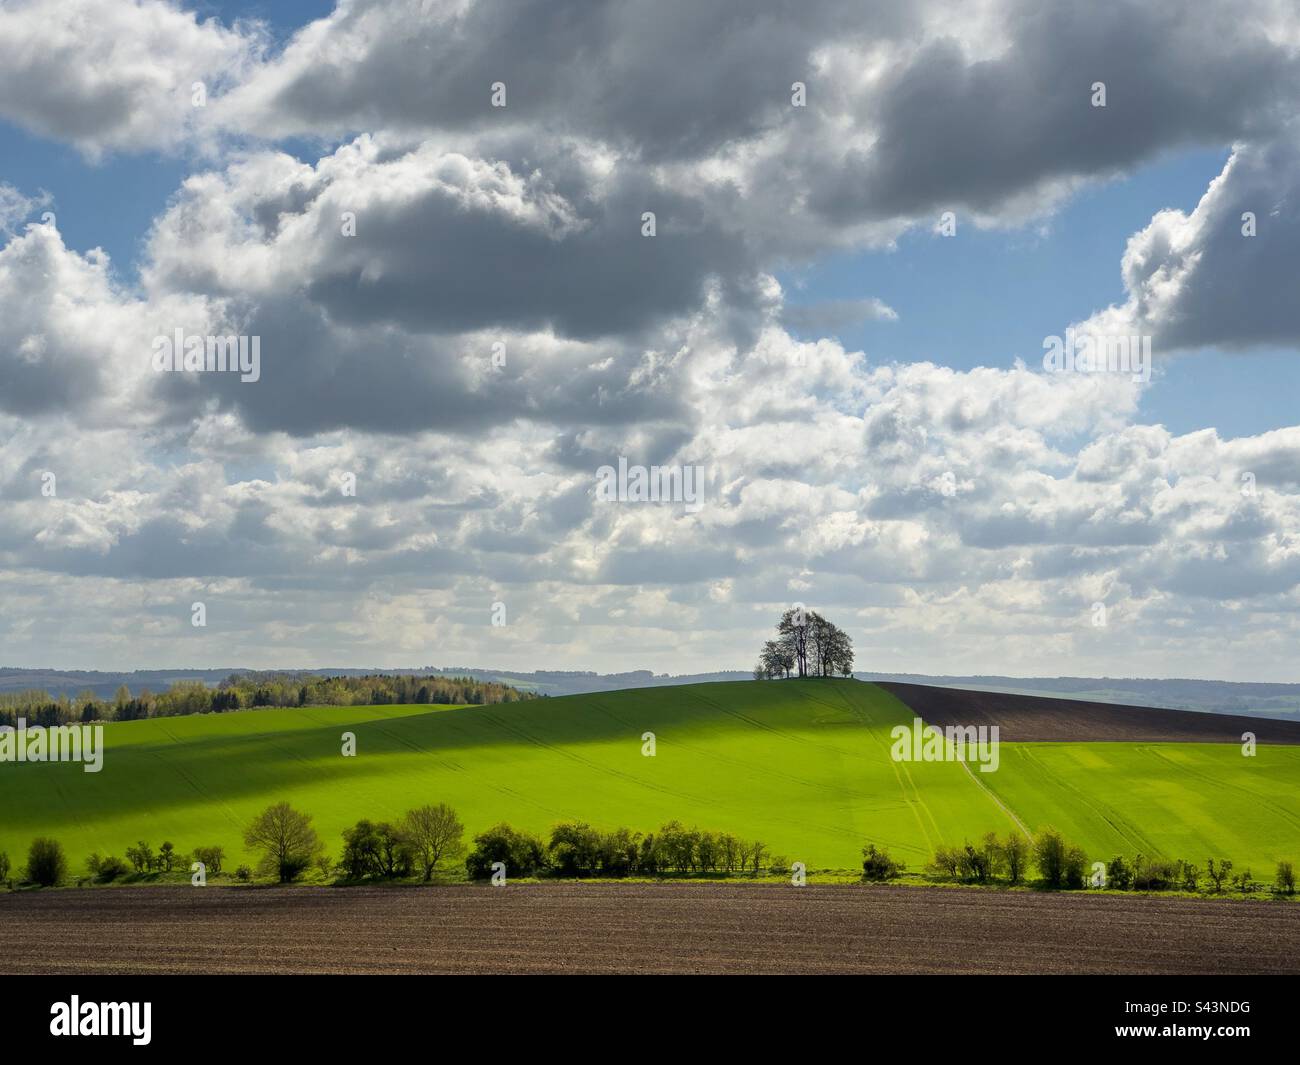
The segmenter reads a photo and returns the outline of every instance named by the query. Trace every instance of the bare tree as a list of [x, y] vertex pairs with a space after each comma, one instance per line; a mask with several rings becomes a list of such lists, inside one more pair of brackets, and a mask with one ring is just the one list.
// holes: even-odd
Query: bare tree
[[784, 638], [780, 640], [770, 640], [765, 643], [761, 654], [758, 672], [769, 678], [789, 677], [795, 665], [795, 655], [791, 639]]
[[1004, 864], [1007, 871], [1009, 881], [1014, 885], [1020, 883], [1023, 879], [1028, 865], [1029, 849], [1029, 843], [1024, 836], [1012, 831], [1007, 837], [1002, 846]]
[[798, 671], [798, 676], [803, 677], [807, 676], [808, 660], [808, 620], [806, 612], [801, 608], [791, 608], [783, 613], [778, 626], [778, 633], [789, 641]]

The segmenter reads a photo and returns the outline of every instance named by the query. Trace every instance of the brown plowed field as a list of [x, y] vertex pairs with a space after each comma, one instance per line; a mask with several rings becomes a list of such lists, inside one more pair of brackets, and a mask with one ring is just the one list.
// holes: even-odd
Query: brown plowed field
[[1252, 731], [1260, 744], [1300, 744], [1300, 722], [1073, 700], [880, 681], [879, 686], [889, 691], [931, 726], [1000, 726], [999, 739], [1009, 742], [1055, 741], [1200, 742], [1240, 743], [1243, 732]]
[[1300, 904], [902, 887], [687, 884], [637, 885], [542, 884], [419, 888], [148, 888], [16, 893], [0, 897], [0, 971], [20, 974], [215, 973], [1300, 973]]

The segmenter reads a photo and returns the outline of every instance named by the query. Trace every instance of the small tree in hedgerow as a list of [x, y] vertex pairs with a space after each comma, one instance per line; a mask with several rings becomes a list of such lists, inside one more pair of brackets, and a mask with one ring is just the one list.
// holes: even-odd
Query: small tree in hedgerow
[[66, 861], [62, 847], [56, 840], [42, 837], [34, 840], [30, 846], [27, 867], [27, 879], [45, 887], [56, 886], [66, 875]]
[[262, 852], [261, 867], [265, 872], [275, 874], [281, 883], [290, 882], [311, 866], [317, 855], [324, 851], [324, 845], [311, 825], [311, 816], [294, 809], [286, 802], [279, 802], [265, 809], [244, 831], [244, 841], [248, 849]]
[[1042, 879], [1048, 887], [1059, 888], [1064, 886], [1066, 873], [1066, 843], [1058, 831], [1046, 827], [1035, 837], [1033, 846], [1035, 861]]
[[863, 861], [863, 878], [870, 881], [883, 881], [895, 878], [903, 872], [904, 868], [903, 864], [893, 859], [886, 850], [869, 843], [862, 849]]
[[1002, 846], [1003, 864], [1006, 870], [1009, 882], [1013, 885], [1019, 885], [1024, 878], [1028, 863], [1029, 847], [1029, 841], [1022, 835], [1013, 830], [1007, 837]]
[[406, 837], [416, 857], [425, 881], [429, 881], [438, 865], [443, 861], [460, 857], [465, 851], [463, 839], [464, 829], [454, 809], [443, 803], [411, 809], [404, 816], [402, 826]]

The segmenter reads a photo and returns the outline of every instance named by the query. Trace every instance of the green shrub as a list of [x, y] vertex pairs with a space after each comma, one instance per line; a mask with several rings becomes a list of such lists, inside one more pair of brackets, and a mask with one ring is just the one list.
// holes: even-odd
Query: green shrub
[[1163, 859], [1148, 859], [1139, 854], [1134, 861], [1133, 886], [1136, 891], [1165, 891], [1175, 887], [1180, 881], [1180, 872], [1179, 863]]
[[1049, 827], [1040, 831], [1033, 841], [1034, 856], [1040, 875], [1047, 886], [1053, 888], [1059, 888], [1065, 885], [1066, 845], [1059, 832]]
[[548, 850], [550, 865], [558, 876], [573, 877], [595, 876], [601, 871], [602, 845], [602, 833], [585, 822], [558, 823], [552, 830]]
[[137, 873], [150, 871], [154, 864], [154, 856], [151, 846], [143, 841], [138, 841], [138, 846], [126, 848], [126, 857], [132, 864]]
[[863, 879], [871, 881], [883, 881], [895, 878], [903, 872], [905, 867], [902, 863], [894, 860], [884, 848], [878, 848], [873, 844], [868, 844], [862, 849], [863, 859]]
[[1002, 864], [1009, 882], [1013, 885], [1019, 884], [1023, 880], [1028, 863], [1029, 847], [1029, 842], [1022, 834], [1012, 831], [1001, 845]]
[[532, 876], [545, 869], [547, 864], [545, 844], [537, 837], [515, 830], [505, 823], [501, 823], [474, 837], [474, 847], [466, 860], [466, 869], [470, 879], [488, 879], [492, 874], [493, 863], [502, 862], [509, 877]]
[[974, 846], [968, 841], [956, 852], [958, 872], [962, 879], [978, 883], [988, 882], [1001, 870], [1004, 860], [1002, 847], [993, 833], [987, 833], [978, 847]]
[[961, 853], [958, 849], [941, 845], [935, 850], [934, 855], [929, 867], [932, 871], [952, 879], [957, 879], [961, 863]]
[[112, 855], [101, 857], [97, 854], [92, 854], [87, 861], [87, 867], [94, 877], [101, 882], [107, 883], [127, 874], [131, 870], [122, 858]]
[[1085, 885], [1087, 876], [1088, 860], [1085, 852], [1076, 845], [1070, 845], [1066, 851], [1063, 871], [1065, 888], [1075, 890], [1082, 889]]
[[1211, 883], [1213, 891], [1217, 893], [1222, 891], [1225, 882], [1230, 880], [1233, 863], [1227, 860], [1222, 860], [1216, 865], [1214, 858], [1208, 858], [1207, 863], [1207, 869], [1206, 873]]
[[224, 849], [220, 846], [207, 846], [205, 847], [195, 847], [193, 854], [193, 861], [204, 864], [206, 875], [213, 876], [220, 874], [222, 870], [222, 864], [224, 860]]
[[56, 840], [42, 837], [34, 840], [30, 846], [27, 867], [27, 879], [42, 886], [54, 886], [66, 876], [66, 861], [62, 847]]
[[344, 847], [339, 864], [350, 880], [368, 877], [391, 879], [407, 877], [414, 871], [415, 851], [400, 827], [388, 822], [375, 823], [365, 819], [343, 832]]

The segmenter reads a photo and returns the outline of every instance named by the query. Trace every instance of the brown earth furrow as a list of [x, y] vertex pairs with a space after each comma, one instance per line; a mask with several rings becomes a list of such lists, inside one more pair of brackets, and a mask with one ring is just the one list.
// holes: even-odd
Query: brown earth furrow
[[503, 887], [211, 889], [161, 888], [18, 893], [0, 897], [0, 971], [10, 973], [750, 973], [1215, 973], [1300, 972], [1300, 906], [1285, 903], [859, 886], [541, 884]]

